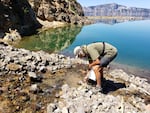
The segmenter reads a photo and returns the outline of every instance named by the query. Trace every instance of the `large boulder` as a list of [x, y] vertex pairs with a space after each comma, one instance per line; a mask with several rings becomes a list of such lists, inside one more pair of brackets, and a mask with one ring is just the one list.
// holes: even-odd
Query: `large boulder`
[[0, 37], [3, 37], [6, 31], [7, 33], [10, 27], [12, 29], [17, 29], [20, 34], [23, 35], [29, 35], [36, 31], [36, 29], [40, 27], [40, 25], [38, 21], [36, 20], [36, 16], [30, 5], [27, 0], [1, 0], [0, 3], [0, 21], [1, 19], [0, 24]]

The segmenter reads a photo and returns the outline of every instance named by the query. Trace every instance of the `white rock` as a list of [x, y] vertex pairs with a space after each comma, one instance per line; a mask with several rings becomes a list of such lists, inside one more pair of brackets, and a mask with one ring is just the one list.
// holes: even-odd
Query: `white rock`
[[69, 113], [68, 110], [68, 108], [64, 107], [62, 109], [62, 113]]
[[29, 77], [36, 78], [37, 78], [37, 77], [36, 73], [32, 72], [28, 72]]
[[37, 91], [38, 89], [38, 88], [37, 84], [33, 84], [32, 86], [31, 84], [30, 91]]

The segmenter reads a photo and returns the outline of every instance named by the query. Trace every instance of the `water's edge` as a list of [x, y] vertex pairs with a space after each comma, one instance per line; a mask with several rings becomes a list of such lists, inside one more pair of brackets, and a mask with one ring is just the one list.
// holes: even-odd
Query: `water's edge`
[[142, 78], [146, 78], [150, 84], [150, 71], [149, 70], [140, 68], [127, 65], [114, 62], [113, 62], [111, 63], [110, 64], [110, 69], [121, 69], [125, 71], [126, 73], [138, 76]]

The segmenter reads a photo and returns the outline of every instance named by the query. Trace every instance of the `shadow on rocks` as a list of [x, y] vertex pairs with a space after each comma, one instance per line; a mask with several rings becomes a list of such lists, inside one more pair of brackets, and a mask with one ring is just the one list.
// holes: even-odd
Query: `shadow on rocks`
[[[102, 90], [103, 88], [102, 93], [105, 94], [109, 94], [107, 93], [115, 91], [121, 88], [125, 88], [126, 87], [125, 83], [114, 83], [116, 82], [109, 80], [105, 80], [107, 79], [103, 78], [102, 83]], [[96, 85], [96, 82], [92, 80], [88, 80], [88, 84], [94, 86]]]
[[106, 94], [110, 92], [115, 91], [121, 88], [125, 88], [126, 87], [125, 83], [115, 83], [114, 81], [103, 79], [102, 83], [103, 93]]

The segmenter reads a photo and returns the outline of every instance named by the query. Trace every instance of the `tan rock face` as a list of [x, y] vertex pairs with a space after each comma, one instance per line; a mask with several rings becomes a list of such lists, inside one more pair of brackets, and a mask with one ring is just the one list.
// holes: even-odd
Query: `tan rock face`
[[33, 0], [29, 0], [29, 2], [34, 10], [36, 14], [39, 18], [43, 20], [54, 21], [59, 21], [71, 23], [78, 23], [79, 20], [81, 20], [81, 16], [85, 16], [84, 15], [81, 5], [77, 2], [75, 1], [77, 0], [58, 0], [60, 1], [54, 0], [49, 1], [45, 0], [41, 0], [37, 1]]
[[38, 22], [37, 17], [42, 20], [51, 22], [54, 21], [59, 21], [74, 24], [88, 24], [92, 23], [86, 18], [82, 16], [84, 16], [84, 11], [83, 13], [82, 6], [75, 0], [1, 0], [0, 3], [0, 27], [0, 38], [4, 37], [5, 32], [8, 32], [9, 27], [10, 28], [14, 30], [15, 29], [17, 29], [20, 34], [23, 35], [31, 35], [36, 32], [36, 30], [40, 27], [42, 27], [42, 25]]

